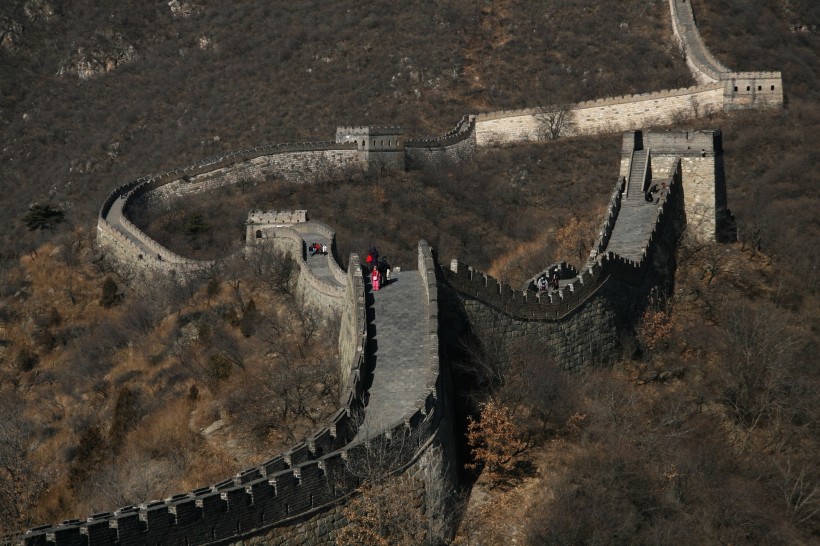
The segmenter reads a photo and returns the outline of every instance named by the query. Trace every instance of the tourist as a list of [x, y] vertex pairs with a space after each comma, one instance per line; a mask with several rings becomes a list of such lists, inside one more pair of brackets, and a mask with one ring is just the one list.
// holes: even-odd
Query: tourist
[[380, 284], [381, 276], [379, 272], [377, 267], [373, 267], [371, 274], [371, 286], [374, 291], [378, 291], [380, 288]]
[[657, 203], [664, 201], [669, 193], [669, 188], [665, 182], [664, 182], [658, 194], [658, 198]]
[[657, 184], [654, 184], [645, 194], [645, 200], [650, 203], [654, 201], [655, 197], [659, 190]]
[[310, 256], [314, 256], [316, 252], [316, 243], [314, 242], [315, 243], [311, 243], [308, 248], [309, 254]]
[[321, 252], [323, 255], [327, 255], [328, 250], [327, 249], [327, 245], [325, 244], [324, 243], [321, 247]]
[[381, 257], [378, 261], [377, 268], [379, 272], [380, 276], [382, 280], [382, 283], [385, 287], [389, 282], [389, 265], [385, 257]]
[[554, 290], [558, 290], [560, 286], [559, 279], [557, 273], [555, 273], [552, 278], [552, 287]]

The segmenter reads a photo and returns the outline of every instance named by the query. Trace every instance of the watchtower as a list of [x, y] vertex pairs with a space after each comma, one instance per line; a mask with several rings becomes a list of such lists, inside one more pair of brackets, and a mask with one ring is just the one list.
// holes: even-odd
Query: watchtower
[[359, 150], [365, 152], [368, 164], [372, 166], [384, 166], [397, 169], [404, 169], [405, 159], [403, 131], [400, 127], [394, 126], [338, 126], [336, 133], [336, 143], [346, 143], [355, 142]]
[[685, 211], [687, 226], [702, 240], [724, 240], [733, 238], [733, 220], [727, 205], [721, 131], [717, 130], [695, 131], [630, 131], [625, 133], [622, 147], [621, 176], [628, 176], [629, 161], [634, 150], [649, 150], [651, 173], [667, 173], [676, 159], [680, 159]]

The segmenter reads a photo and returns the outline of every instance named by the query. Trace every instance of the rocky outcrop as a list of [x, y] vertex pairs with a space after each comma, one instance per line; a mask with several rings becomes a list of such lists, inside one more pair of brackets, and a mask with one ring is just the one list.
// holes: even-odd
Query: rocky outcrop
[[19, 22], [13, 19], [5, 17], [1, 17], [0, 20], [0, 48], [7, 51], [12, 52], [16, 51], [22, 43], [23, 39], [23, 27]]
[[135, 61], [138, 57], [136, 48], [132, 45], [125, 43], [122, 34], [108, 31], [101, 31], [95, 35], [90, 44], [78, 47], [67, 56], [57, 71], [58, 76], [75, 76], [81, 79], [89, 79], [115, 70], [121, 66]]

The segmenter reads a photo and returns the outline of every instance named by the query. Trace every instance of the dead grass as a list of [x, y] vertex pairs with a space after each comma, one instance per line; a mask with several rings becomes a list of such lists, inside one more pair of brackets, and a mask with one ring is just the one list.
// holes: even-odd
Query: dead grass
[[[4, 348], [0, 370], [0, 385], [18, 385], [26, 402], [25, 416], [33, 425], [31, 457], [42, 462], [41, 472], [54, 482], [33, 513], [36, 521], [45, 522], [78, 517], [128, 504], [207, 485], [272, 456], [287, 444], [272, 444], [245, 437], [247, 430], [230, 425], [206, 440], [200, 430], [225, 414], [225, 398], [258, 370], [269, 348], [258, 337], [247, 339], [222, 314], [238, 306], [236, 295], [224, 281], [216, 294], [209, 297], [203, 285], [182, 302], [172, 305], [162, 286], [146, 286], [140, 294], [136, 286], [114, 275], [124, 298], [107, 310], [98, 303], [105, 275], [90, 264], [90, 254], [69, 261], [66, 246], [48, 243], [4, 271], [4, 278], [21, 289], [4, 302], [9, 319], [3, 323]], [[277, 322], [298, 320], [301, 311], [255, 278], [239, 275], [244, 299], [254, 298], [259, 314]], [[123, 387], [133, 392], [137, 418], [115, 452], [109, 444], [116, 400]], [[209, 355], [228, 349], [247, 369], [226, 382], [209, 381], [205, 373]], [[80, 440], [91, 427], [101, 432], [102, 442], [91, 459], [79, 460]], [[15, 370], [14, 355], [24, 348], [39, 358], [30, 371]], [[206, 322], [220, 331], [220, 339], [199, 337], [198, 329]], [[328, 404], [327, 413], [337, 406], [335, 390], [330, 396], [313, 398], [312, 405]], [[42, 344], [46, 330], [57, 340], [48, 347]], [[300, 338], [302, 332], [297, 328], [286, 335], [292, 341]], [[320, 323], [316, 335], [322, 338], [329, 336]], [[188, 396], [193, 385], [200, 391], [195, 400]]]
[[128, 441], [133, 448], [147, 453], [154, 457], [166, 457], [187, 452], [195, 447], [197, 443], [197, 434], [189, 428], [189, 424], [192, 405], [189, 400], [184, 398], [171, 401], [161, 409], [141, 421], [138, 427], [130, 433]]

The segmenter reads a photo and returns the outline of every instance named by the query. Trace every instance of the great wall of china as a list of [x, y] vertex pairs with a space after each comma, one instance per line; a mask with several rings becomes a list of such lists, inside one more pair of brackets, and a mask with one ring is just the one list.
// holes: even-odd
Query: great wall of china
[[[338, 266], [332, 228], [308, 219], [304, 211], [281, 213], [250, 212], [247, 225], [248, 246], [265, 239], [293, 257], [299, 266], [297, 291], [304, 304], [341, 319], [339, 342], [342, 383], [341, 405], [328, 424], [291, 449], [219, 483], [165, 499], [26, 531], [14, 543], [42, 546], [245, 544], [333, 544], [336, 531], [346, 524], [341, 508], [362, 480], [350, 467], [372, 442], [408, 446], [394, 470], [417, 485], [431, 518], [441, 520], [456, 482], [457, 459], [445, 349], [456, 339], [493, 332], [514, 350], [522, 343], [543, 343], [558, 364], [570, 370], [607, 361], [613, 356], [620, 335], [627, 332], [646, 304], [650, 289], [667, 289], [674, 272], [674, 251], [681, 232], [687, 225], [702, 238], [714, 239], [728, 219], [721, 154], [721, 134], [716, 131], [682, 132], [643, 132], [641, 128], [668, 124], [722, 110], [783, 107], [783, 93], [780, 72], [736, 73], [717, 62], [702, 42], [688, 0], [669, 0], [674, 35], [698, 84], [689, 88], [571, 104], [562, 136], [626, 131], [621, 154], [621, 168], [597, 241], [580, 272], [562, 263], [546, 269], [562, 276], [560, 289], [546, 292], [510, 287], [454, 259], [444, 268], [428, 244], [419, 242], [417, 271], [403, 271], [392, 289], [370, 294], [356, 255], [351, 253], [347, 272]], [[542, 108], [466, 115], [450, 133], [430, 140], [405, 140], [396, 127], [339, 127], [334, 142], [265, 146], [218, 156], [192, 165], [129, 182], [115, 189], [104, 201], [97, 221], [98, 246], [115, 264], [154, 275], [189, 276], [218, 264], [193, 260], [175, 254], [141, 232], [126, 216], [137, 199], [150, 206], [166, 206], [178, 196], [203, 192], [243, 181], [291, 180], [305, 184], [343, 171], [377, 165], [398, 168], [427, 167], [449, 161], [465, 161], [479, 147], [542, 139]], [[649, 184], [664, 181], [671, 190], [658, 204], [645, 202], [642, 194]], [[307, 256], [304, 240], [327, 242], [331, 250], [326, 256]]]

